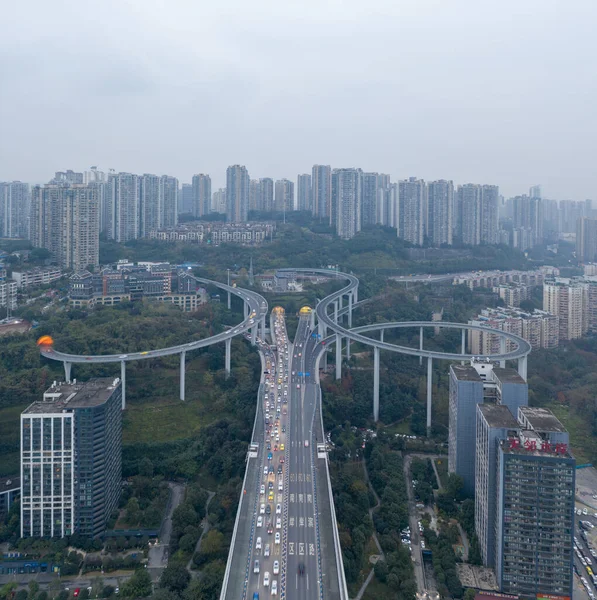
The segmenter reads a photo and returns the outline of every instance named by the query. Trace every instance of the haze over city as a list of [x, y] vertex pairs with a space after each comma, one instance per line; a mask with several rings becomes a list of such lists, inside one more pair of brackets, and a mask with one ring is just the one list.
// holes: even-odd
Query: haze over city
[[298, 3], [228, 1], [219, 3], [115, 1], [96, 3], [67, 1], [52, 3], [31, 0], [4, 6], [0, 59], [5, 93], [0, 104], [3, 138], [0, 148], [0, 179], [45, 183], [56, 169], [114, 168], [118, 171], [170, 173], [187, 182], [195, 172], [211, 173], [215, 186], [224, 186], [227, 165], [244, 163], [253, 177], [293, 178], [318, 163], [386, 172], [394, 179], [412, 176], [497, 184], [505, 197], [526, 192], [531, 185], [541, 184], [545, 198], [584, 200], [592, 197], [596, 182], [593, 160], [597, 122], [591, 100], [597, 91], [592, 62], [597, 46], [591, 27], [597, 16], [597, 4], [588, 0], [574, 2], [529, 0], [523, 3], [507, 0], [491, 6], [464, 0], [448, 3], [424, 1], [327, 2], [308, 0]]

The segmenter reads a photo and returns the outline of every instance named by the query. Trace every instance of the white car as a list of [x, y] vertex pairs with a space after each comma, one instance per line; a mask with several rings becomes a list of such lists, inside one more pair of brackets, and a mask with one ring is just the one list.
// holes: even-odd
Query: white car
[[278, 491], [281, 492], [283, 491], [283, 482], [280, 480], [278, 484]]
[[256, 550], [261, 550], [262, 548], [262, 539], [261, 537], [257, 537], [256, 544]]
[[280, 544], [280, 533], [278, 532], [276, 532], [275, 537], [275, 544]]
[[277, 504], [276, 507], [276, 514], [281, 514], [281, 504]]
[[[265, 514], [265, 504], [262, 503], [260, 506], [260, 514]], [[267, 473], [267, 468], [266, 470], [266, 475]]]
[[309, 442], [310, 441], [306, 440], [304, 442], [304, 447], [309, 447]]
[[300, 383], [297, 383], [296, 386], [297, 389], [300, 389]]
[[264, 495], [265, 493], [265, 486], [263, 485], [261, 485], [260, 490], [260, 495]]
[[276, 559], [273, 564], [273, 574], [275, 575], [279, 574], [279, 563]]
[[583, 508], [582, 513], [582, 514], [586, 516], [587, 514], [588, 516], [588, 512], [587, 508]]
[[271, 594], [272, 596], [277, 595], [277, 580], [272, 580], [271, 589]]
[[269, 557], [270, 555], [270, 544], [266, 544], [264, 550], [264, 557]]
[[268, 473], [268, 467], [266, 466], [268, 465], [264, 466], [264, 472], [263, 472], [266, 477]]
[[255, 560], [254, 565], [254, 573], [258, 574], [260, 571], [260, 569], [259, 560]]
[[264, 574], [263, 579], [263, 586], [265, 587], [269, 587], [270, 583], [270, 579], [269, 572], [266, 571]]
[[259, 516], [257, 520], [257, 527], [259, 528], [263, 526], [263, 517], [261, 516]]
[[277, 529], [281, 529], [281, 517], [278, 517], [276, 521], [276, 527]]

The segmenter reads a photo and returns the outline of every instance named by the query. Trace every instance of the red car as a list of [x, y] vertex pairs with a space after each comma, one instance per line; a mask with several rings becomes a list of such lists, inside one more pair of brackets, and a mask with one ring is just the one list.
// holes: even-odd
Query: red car
[[80, 592], [80, 588], [76, 588], [73, 593], [73, 597], [75, 597], [75, 598], [79, 596]]

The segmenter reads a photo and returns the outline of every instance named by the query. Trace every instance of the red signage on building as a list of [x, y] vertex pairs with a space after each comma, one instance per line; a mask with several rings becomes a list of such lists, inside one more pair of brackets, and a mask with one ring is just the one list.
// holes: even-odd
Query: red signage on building
[[[526, 440], [523, 446], [518, 438], [508, 438], [509, 449], [519, 449], [523, 447], [527, 450], [534, 451], [539, 450], [543, 452], [547, 452], [559, 454], [566, 454], [568, 451], [568, 445], [564, 443], [559, 443], [553, 444], [543, 439], [539, 448], [537, 446], [536, 440]], [[565, 597], [556, 597], [560, 599]]]

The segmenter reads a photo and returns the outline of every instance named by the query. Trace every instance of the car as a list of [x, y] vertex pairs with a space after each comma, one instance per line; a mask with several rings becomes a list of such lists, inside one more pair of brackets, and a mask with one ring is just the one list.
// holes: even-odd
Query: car
[[260, 567], [259, 560], [255, 560], [254, 563], [254, 571], [252, 571], [256, 574], [260, 572]]
[[116, 587], [114, 592], [115, 594], [119, 594], [119, 587]]
[[300, 383], [297, 383], [296, 386], [297, 389], [300, 389]]
[[[282, 426], [282, 432], [285, 433], [286, 431], [286, 426]], [[597, 512], [596, 515], [597, 517]]]
[[270, 584], [270, 579], [269, 572], [266, 571], [264, 574], [263, 579], [263, 585], [264, 587], [268, 587]]
[[278, 483], [278, 491], [281, 492], [283, 491], [283, 482], [281, 479]]
[[267, 475], [268, 471], [268, 467], [266, 466], [264, 466], [264, 475]]
[[303, 574], [304, 576], [305, 568], [304, 563], [299, 563], [298, 568], [298, 574], [302, 576]]
[[259, 592], [254, 592], [253, 596], [253, 600], [259, 600]]
[[126, 354], [122, 354], [124, 355], [120, 355], [119, 358], [121, 359], [125, 359], [129, 356]]
[[309, 447], [309, 442], [310, 441], [306, 440], [304, 442], [304, 447]]
[[275, 560], [273, 564], [273, 574], [275, 575], [279, 574], [279, 561]]
[[267, 531], [270, 536], [273, 532], [273, 527], [271, 523], [268, 523], [268, 526]]
[[257, 537], [256, 544], [256, 550], [261, 550], [262, 548], [262, 539], [261, 537]]
[[583, 508], [582, 513], [582, 514], [586, 516], [587, 514], [588, 516], [588, 512], [587, 508]]
[[285, 460], [284, 457], [281, 457], [280, 459], [280, 463], [283, 464], [284, 464]]
[[268, 483], [268, 488], [269, 490], [273, 489], [273, 482], [271, 481], [269, 482]]
[[144, 351], [139, 354], [143, 355], [147, 355], [148, 353], [148, 351]]
[[264, 514], [265, 512], [265, 505], [263, 502], [260, 506], [260, 514]]
[[264, 557], [269, 557], [270, 555], [270, 545], [269, 543], [265, 545], [264, 552]]
[[268, 496], [268, 501], [273, 502], [274, 498], [274, 491], [272, 490], [270, 490]]
[[277, 580], [272, 580], [271, 589], [271, 594], [272, 596], [277, 595], [278, 590], [277, 589]]
[[261, 516], [259, 516], [257, 520], [257, 527], [259, 528], [263, 526], [263, 517]]
[[280, 532], [276, 532], [275, 537], [275, 544], [280, 544]]
[[264, 495], [265, 493], [265, 486], [262, 484], [260, 487], [260, 495]]
[[276, 527], [277, 529], [281, 529], [281, 517], [278, 517], [276, 520]]
[[268, 455], [268, 460], [272, 460], [273, 459], [273, 455], [272, 452], [269, 452]]
[[80, 588], [76, 588], [73, 593], [73, 597], [75, 597], [75, 598], [79, 596], [80, 592]]
[[272, 514], [271, 513], [271, 507], [269, 504], [266, 506], [265, 513], [268, 515]]

